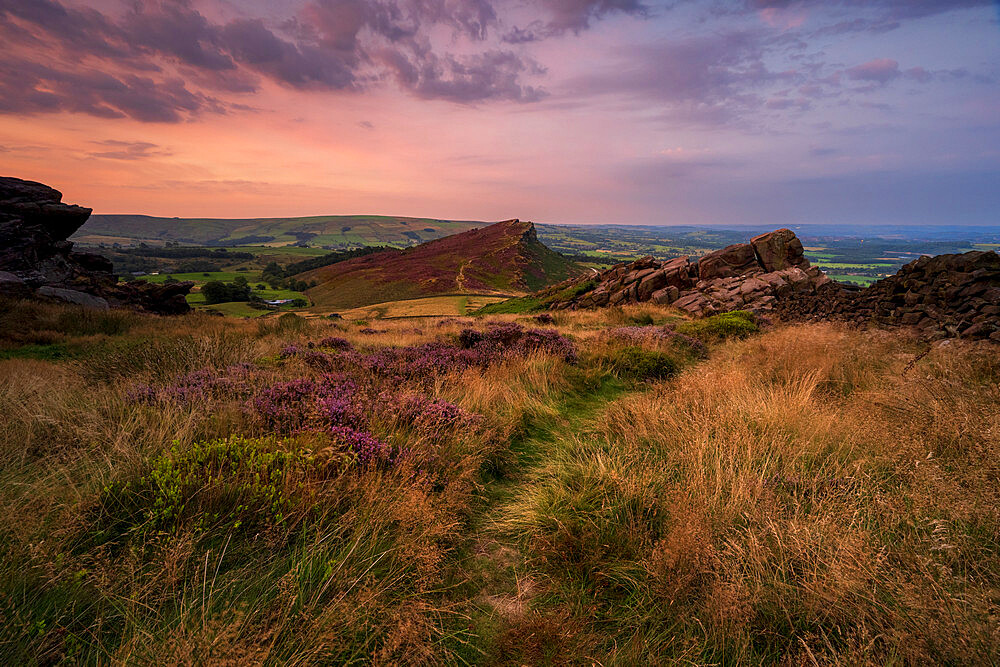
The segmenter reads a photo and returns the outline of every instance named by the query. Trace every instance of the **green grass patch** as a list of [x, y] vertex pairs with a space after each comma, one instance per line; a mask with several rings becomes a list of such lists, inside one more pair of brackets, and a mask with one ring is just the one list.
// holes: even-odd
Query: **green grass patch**
[[523, 297], [517, 297], [485, 306], [474, 313], [476, 315], [505, 314], [522, 314], [542, 311], [548, 309], [549, 305], [556, 302], [568, 301], [594, 289], [598, 283], [593, 280], [589, 280], [569, 287], [547, 296], [539, 296], [531, 295]]
[[148, 275], [136, 277], [139, 280], [152, 283], [162, 283], [171, 277], [181, 282], [188, 281], [194, 282], [198, 285], [211, 281], [232, 282], [238, 276], [242, 276], [252, 283], [260, 279], [260, 271], [247, 271], [243, 272], [231, 271], [210, 271], [208, 272], [174, 273], [161, 273], [157, 275]]
[[54, 343], [52, 344], [37, 344], [25, 345], [20, 347], [7, 349], [0, 349], [0, 360], [15, 359], [33, 359], [51, 361], [56, 361], [72, 357], [73, 355], [68, 345], [64, 343]]
[[696, 338], [707, 343], [716, 342], [732, 338], [745, 338], [759, 331], [759, 327], [753, 314], [747, 311], [731, 311], [726, 313], [681, 323], [676, 328], [677, 332]]
[[234, 436], [226, 439], [195, 443], [187, 449], [173, 448], [153, 461], [148, 471], [135, 480], [111, 484], [104, 490], [99, 504], [100, 514], [86, 542], [91, 546], [135, 540], [143, 542], [150, 536], [163, 533], [172, 534], [182, 530], [198, 533], [208, 531], [228, 533], [240, 531], [251, 535], [258, 531], [285, 525], [298, 504], [297, 492], [306, 478], [333, 476], [350, 463], [349, 457], [318, 458], [273, 438], [247, 438]]
[[639, 381], [668, 379], [678, 372], [680, 365], [672, 355], [660, 350], [653, 350], [635, 346], [629, 346], [618, 349], [604, 360], [616, 375], [624, 380]]
[[545, 306], [542, 300], [534, 297], [516, 297], [507, 300], [484, 306], [473, 314], [479, 315], [500, 314], [519, 314], [535, 312], [544, 310]]
[[879, 280], [879, 277], [873, 276], [861, 276], [855, 275], [827, 273], [829, 278], [838, 282], [849, 283], [864, 286], [868, 286]]
[[204, 310], [220, 312], [227, 316], [245, 318], [253, 318], [260, 317], [272, 311], [255, 309], [245, 302], [227, 302], [203, 306]]

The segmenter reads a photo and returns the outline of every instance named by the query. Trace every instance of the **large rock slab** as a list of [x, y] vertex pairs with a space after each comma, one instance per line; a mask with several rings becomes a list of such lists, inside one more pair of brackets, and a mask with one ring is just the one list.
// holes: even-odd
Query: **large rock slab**
[[42, 286], [35, 292], [39, 296], [94, 309], [107, 310], [110, 306], [106, 299], [75, 290], [59, 288], [50, 286]]
[[698, 263], [698, 275], [701, 280], [710, 280], [714, 278], [727, 278], [742, 275], [760, 269], [754, 249], [750, 244], [734, 244], [717, 251], [712, 252], [702, 257]]
[[752, 238], [750, 243], [756, 255], [756, 260], [764, 271], [769, 272], [776, 271], [792, 267], [809, 268], [809, 261], [805, 258], [802, 244], [793, 232], [786, 228], [767, 233]]

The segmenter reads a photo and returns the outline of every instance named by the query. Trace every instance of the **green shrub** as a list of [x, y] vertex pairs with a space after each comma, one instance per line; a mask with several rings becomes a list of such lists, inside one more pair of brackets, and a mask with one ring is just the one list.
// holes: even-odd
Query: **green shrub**
[[626, 322], [631, 325], [642, 326], [650, 326], [656, 324], [653, 317], [649, 312], [644, 312], [627, 317]]
[[182, 528], [199, 532], [257, 531], [287, 524], [290, 516], [301, 504], [308, 481], [313, 482], [334, 476], [350, 462], [347, 456], [314, 457], [302, 449], [291, 449], [275, 438], [249, 438], [233, 436], [226, 439], [195, 443], [183, 451], [175, 447], [155, 460], [148, 471], [137, 479], [108, 485], [102, 494], [96, 528], [90, 535], [92, 545], [104, 544], [126, 538], [176, 532]]
[[258, 337], [269, 335], [301, 334], [309, 330], [309, 323], [306, 319], [299, 316], [294, 313], [285, 313], [275, 319], [269, 319], [263, 320], [258, 323]]
[[753, 313], [746, 311], [731, 311], [726, 313], [681, 323], [676, 328], [677, 332], [696, 338], [705, 342], [715, 342], [732, 338], [745, 338], [759, 331], [756, 317]]
[[31, 344], [9, 349], [0, 349], [0, 360], [11, 359], [35, 359], [53, 361], [68, 358], [71, 354], [66, 344], [62, 343], [56, 343], [52, 344]]
[[663, 379], [671, 377], [678, 371], [679, 367], [677, 360], [668, 353], [658, 350], [650, 350], [635, 346], [628, 346], [615, 351], [607, 360], [615, 374], [622, 378], [638, 381]]

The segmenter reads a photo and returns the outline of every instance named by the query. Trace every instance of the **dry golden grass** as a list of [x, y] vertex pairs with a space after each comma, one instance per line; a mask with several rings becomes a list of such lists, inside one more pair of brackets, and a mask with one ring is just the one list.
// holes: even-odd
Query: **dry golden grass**
[[[907, 372], [907, 365], [922, 348], [902, 335], [853, 333], [831, 325], [789, 327], [724, 347], [710, 363], [692, 368], [675, 381], [610, 404], [592, 432], [568, 436], [548, 463], [540, 480], [507, 509], [508, 530], [524, 542], [527, 557], [549, 576], [553, 589], [575, 598], [582, 580], [586, 599], [598, 600], [599, 613], [588, 620], [614, 626], [604, 647], [612, 661], [656, 660], [838, 662], [882, 664], [887, 661], [986, 663], [997, 659], [997, 577], [1000, 572], [1000, 439], [996, 438], [1000, 415], [1000, 364], [995, 347], [954, 344], [938, 347]], [[635, 643], [636, 629], [659, 624], [675, 628], [668, 637], [650, 629]]]
[[[432, 439], [389, 414], [373, 426], [413, 453], [392, 468], [315, 478], [284, 477], [277, 486], [285, 497], [301, 499], [294, 522], [247, 537], [199, 532], [189, 524], [122, 549], [81, 547], [111, 486], [142, 476], [166, 451], [236, 434], [257, 438], [268, 431], [236, 398], [218, 397], [193, 406], [137, 404], [128, 394], [139, 383], [163, 383], [194, 370], [251, 362], [260, 385], [318, 374], [299, 358], [277, 361], [283, 347], [338, 335], [360, 349], [422, 344], [491, 322], [533, 323], [529, 316], [349, 322], [284, 317], [252, 322], [205, 316], [158, 318], [116, 313], [103, 318], [60, 307], [17, 304], [0, 323], [0, 348], [39, 344], [43, 359], [0, 359], [0, 603], [0, 656], [9, 664], [58, 662], [192, 664], [568, 664], [988, 664], [1000, 661], [1000, 360], [996, 347], [955, 342], [929, 346], [902, 333], [860, 332], [832, 325], [782, 326], [750, 339], [711, 344], [707, 361], [656, 338], [633, 344], [644, 350], [676, 355], [684, 370], [669, 381], [647, 382], [618, 379], [612, 362], [625, 343], [605, 335], [608, 328], [680, 321], [677, 313], [651, 306], [555, 314], [554, 329], [574, 337], [582, 354], [578, 365], [538, 352], [484, 369], [447, 373], [419, 390], [484, 416], [480, 429]], [[205, 479], [200, 497], [225, 508], [217, 480]], [[419, 470], [431, 452], [446, 463], [432, 479]], [[305, 435], [289, 437], [286, 447], [312, 451]], [[66, 346], [70, 357], [44, 360], [51, 346]]]

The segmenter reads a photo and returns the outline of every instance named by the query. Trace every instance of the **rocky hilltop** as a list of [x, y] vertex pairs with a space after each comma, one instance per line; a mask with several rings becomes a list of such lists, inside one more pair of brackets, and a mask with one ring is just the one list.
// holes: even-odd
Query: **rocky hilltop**
[[781, 229], [755, 237], [749, 243], [732, 245], [694, 260], [686, 256], [661, 262], [649, 257], [613, 267], [585, 281], [568, 281], [538, 294], [551, 309], [575, 309], [644, 302], [672, 305], [697, 317], [741, 308], [790, 320], [840, 319], [861, 325], [914, 326], [929, 338], [961, 337], [1000, 341], [1000, 255], [992, 251], [922, 257], [903, 267], [898, 273], [863, 289], [835, 283], [807, 261], [801, 243], [790, 229]]
[[110, 261], [99, 255], [74, 251], [72, 242], [66, 240], [86, 222], [92, 209], [63, 203], [61, 192], [42, 184], [9, 177], [0, 177], [0, 296], [25, 298], [29, 297], [67, 302], [102, 309], [112, 306], [126, 306], [161, 314], [176, 314], [186, 312], [190, 309], [184, 298], [194, 284], [189, 282], [170, 285], [155, 285], [147, 283], [119, 283]]
[[427, 242], [404, 250], [390, 249], [323, 267], [298, 275], [298, 279], [318, 282], [307, 293], [318, 307], [336, 309], [360, 307], [383, 302], [446, 294], [506, 293], [532, 291], [585, 272], [573, 262], [539, 243], [533, 222], [512, 219]]

